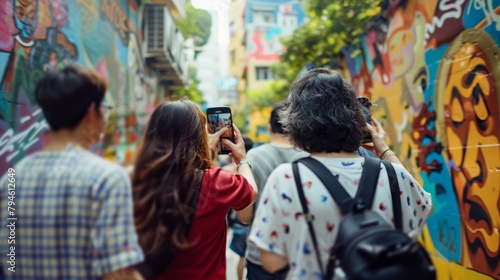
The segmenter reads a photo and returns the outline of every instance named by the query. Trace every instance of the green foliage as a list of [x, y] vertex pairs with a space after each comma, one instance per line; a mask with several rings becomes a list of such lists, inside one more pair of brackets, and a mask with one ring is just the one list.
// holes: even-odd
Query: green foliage
[[311, 63], [318, 67], [335, 68], [338, 62], [339, 54], [344, 46], [359, 44], [367, 23], [381, 12], [380, 0], [346, 0], [342, 1], [322, 0], [302, 0], [309, 20], [301, 26], [288, 38], [282, 39], [282, 43], [287, 51], [280, 56], [280, 62], [273, 66], [273, 73], [279, 79], [262, 88], [248, 93], [248, 99], [252, 109], [257, 110], [272, 105], [276, 102], [286, 99], [289, 87], [307, 64]]
[[190, 67], [189, 70], [189, 78], [188, 83], [185, 87], [181, 88], [174, 89], [171, 94], [171, 97], [176, 98], [184, 97], [189, 99], [194, 102], [200, 104], [204, 102], [203, 96], [202, 93], [198, 87], [200, 81], [196, 79], [196, 70], [194, 67]]
[[359, 44], [367, 22], [381, 12], [380, 0], [346, 0], [342, 1], [320, 0], [301, 0], [305, 2], [305, 8], [309, 21], [304, 24], [295, 31], [291, 37], [282, 40], [283, 44], [287, 51], [280, 56], [281, 63], [276, 70], [277, 75], [286, 80], [292, 82], [302, 69], [309, 63], [311, 63], [318, 67], [332, 66], [344, 46]]
[[266, 85], [259, 89], [248, 92], [247, 97], [247, 101], [248, 107], [255, 110], [259, 110], [266, 107], [272, 106], [276, 103], [280, 101], [285, 100], [288, 94], [288, 84], [286, 80], [280, 79], [278, 80], [274, 80], [270, 82]]
[[248, 119], [251, 113], [250, 107], [245, 107], [240, 111], [233, 111], [233, 123], [237, 126], [243, 136], [249, 132], [249, 127], [248, 125], [249, 119]]
[[205, 45], [210, 37], [211, 31], [212, 19], [210, 13], [204, 10], [194, 8], [190, 3], [186, 8], [187, 17], [183, 18], [180, 17], [175, 19], [176, 24], [179, 29], [182, 33], [185, 38], [193, 38], [195, 46], [199, 47]]
[[233, 111], [233, 121], [237, 126], [243, 134], [248, 133], [249, 129], [249, 119], [248, 119], [252, 112], [259, 111], [264, 108], [273, 106], [277, 102], [285, 100], [288, 94], [288, 81], [281, 79], [271, 81], [266, 85], [261, 88], [248, 92], [246, 96], [246, 104], [241, 111]]
[[[189, 3], [186, 10], [187, 15], [185, 18], [181, 17], [175, 18], [176, 25], [182, 33], [185, 38], [193, 38], [195, 48], [196, 47], [200, 47], [206, 44], [211, 34], [211, 30], [212, 20], [211, 15], [207, 11], [195, 8]], [[196, 78], [196, 70], [194, 67], [190, 67], [188, 84], [184, 87], [173, 90], [171, 94], [172, 97], [186, 97], [199, 104], [204, 103], [202, 92], [198, 89], [199, 82]], [[195, 52], [196, 55], [199, 52]]]

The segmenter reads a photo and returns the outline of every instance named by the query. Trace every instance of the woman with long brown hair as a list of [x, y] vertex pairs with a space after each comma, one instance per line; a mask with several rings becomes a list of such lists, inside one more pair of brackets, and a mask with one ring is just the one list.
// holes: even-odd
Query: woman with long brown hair
[[227, 131], [227, 127], [211, 135], [207, 131], [207, 119], [201, 110], [189, 100], [162, 103], [156, 108], [149, 121], [138, 156], [132, 180], [133, 185], [135, 221], [140, 243], [145, 255], [145, 261], [140, 270], [150, 279], [225, 279], [226, 222], [225, 217], [230, 208], [235, 209], [241, 221], [248, 222], [252, 215], [252, 206], [257, 197], [257, 189], [246, 154], [241, 134], [234, 125], [235, 144], [223, 138], [224, 144], [230, 147], [235, 161], [239, 165], [237, 174], [233, 175], [213, 166], [211, 148], [216, 152], [220, 136]]

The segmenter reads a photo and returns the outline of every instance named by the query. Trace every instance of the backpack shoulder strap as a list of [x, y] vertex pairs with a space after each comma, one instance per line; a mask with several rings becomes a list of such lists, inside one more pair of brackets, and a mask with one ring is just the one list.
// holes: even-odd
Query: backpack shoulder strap
[[312, 217], [309, 211], [303, 189], [298, 168], [298, 163], [296, 161], [292, 163], [292, 169], [299, 198], [303, 211], [304, 218], [308, 226], [309, 230], [313, 243], [318, 264], [322, 275], [325, 275], [320, 255], [317, 239], [314, 228], [312, 222]]
[[353, 199], [341, 185], [336, 178], [322, 163], [315, 159], [311, 157], [306, 157], [300, 159], [296, 161], [301, 163], [308, 167], [321, 181], [335, 201], [346, 215], [348, 213], [352, 210]]
[[402, 222], [402, 209], [400, 197], [400, 193], [398, 181], [396, 172], [392, 164], [388, 160], [384, 160], [381, 162], [385, 165], [387, 172], [390, 184], [392, 204], [393, 208], [394, 221], [396, 229], [403, 231]]
[[378, 181], [380, 170], [380, 159], [371, 157], [365, 157], [363, 169], [357, 192], [354, 199], [356, 202], [360, 200], [365, 204], [366, 209], [371, 209]]

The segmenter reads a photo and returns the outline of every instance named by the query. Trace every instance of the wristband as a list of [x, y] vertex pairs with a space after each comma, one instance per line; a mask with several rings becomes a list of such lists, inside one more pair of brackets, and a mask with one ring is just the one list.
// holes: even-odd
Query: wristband
[[247, 164], [251, 169], [251, 165], [249, 160], [244, 160], [240, 161], [237, 165], [237, 170], [239, 170], [239, 167], [244, 164]]
[[380, 156], [381, 159], [383, 159], [384, 154], [389, 151], [390, 151], [390, 148], [386, 149]]
[[392, 156], [397, 156], [393, 153], [389, 155], [384, 159], [387, 159]]

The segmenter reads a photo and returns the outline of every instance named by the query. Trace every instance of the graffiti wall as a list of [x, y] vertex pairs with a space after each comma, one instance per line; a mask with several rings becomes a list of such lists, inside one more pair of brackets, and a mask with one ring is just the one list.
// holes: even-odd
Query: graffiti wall
[[500, 0], [479, 1], [413, 0], [388, 1], [382, 15], [371, 24], [360, 46], [345, 48], [344, 53], [350, 74], [360, 94], [370, 97], [377, 105], [373, 113], [382, 121], [389, 135], [392, 147], [406, 166], [433, 196], [434, 208], [422, 237], [423, 242], [432, 255], [437, 266], [440, 279], [500, 279], [500, 94]]
[[138, 2], [133, 0], [1, 0], [0, 6], [0, 175], [21, 158], [43, 147], [48, 126], [35, 102], [33, 92], [37, 80], [48, 70], [62, 67], [73, 62], [83, 64], [96, 70], [106, 77], [109, 89], [105, 98], [114, 108], [105, 140], [98, 147], [94, 147], [96, 151], [120, 162], [127, 160], [127, 155], [135, 143], [150, 112], [158, 98], [155, 79], [146, 74], [142, 65], [142, 59], [139, 47], [141, 38], [137, 22]]

